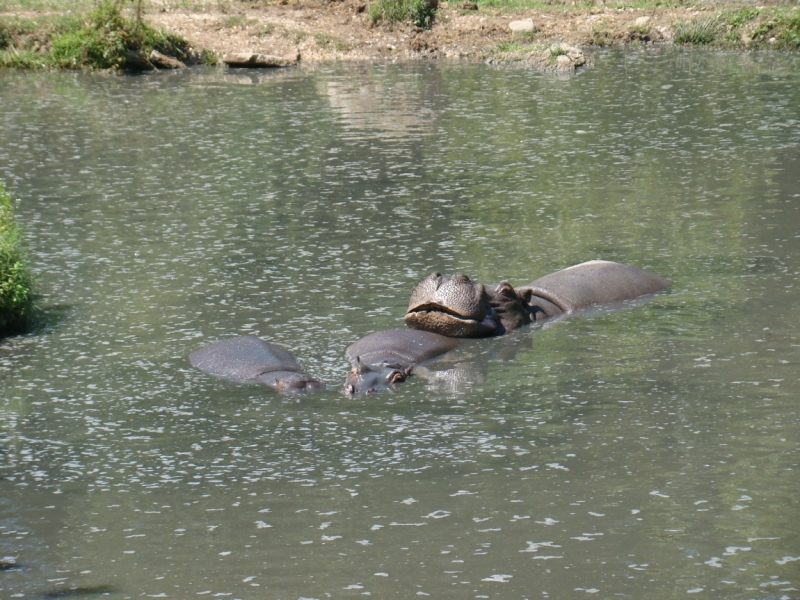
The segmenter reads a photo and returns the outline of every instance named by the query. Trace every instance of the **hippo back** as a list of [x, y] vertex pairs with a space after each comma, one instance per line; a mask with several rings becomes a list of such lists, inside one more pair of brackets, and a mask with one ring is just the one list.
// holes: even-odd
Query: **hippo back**
[[529, 292], [547, 300], [567, 312], [596, 303], [608, 303], [634, 298], [659, 291], [669, 286], [670, 281], [654, 273], [633, 266], [607, 261], [596, 260], [579, 264], [547, 275], [517, 289], [520, 294]]
[[381, 331], [367, 335], [350, 346], [346, 352], [348, 360], [354, 365], [359, 358], [361, 363], [368, 365], [392, 366], [406, 368], [430, 360], [447, 352], [458, 346], [460, 342], [456, 339], [425, 331], [404, 329]]

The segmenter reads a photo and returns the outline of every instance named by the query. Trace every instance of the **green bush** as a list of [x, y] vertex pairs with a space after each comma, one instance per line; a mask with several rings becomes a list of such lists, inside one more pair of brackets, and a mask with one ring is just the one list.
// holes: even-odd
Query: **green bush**
[[721, 26], [718, 20], [714, 18], [697, 18], [688, 22], [678, 23], [675, 27], [674, 43], [679, 44], [706, 45], [716, 41], [721, 32]]
[[777, 37], [779, 47], [786, 49], [795, 50], [800, 49], [800, 16], [787, 19], [784, 24], [785, 28]]
[[[103, 0], [92, 12], [81, 17], [69, 16], [53, 19], [18, 20], [0, 24], [0, 67], [27, 68], [120, 69], [125, 67], [131, 52], [145, 58], [154, 49], [162, 53], [185, 61], [189, 56], [189, 46], [187, 41], [179, 36], [151, 27], [141, 19], [141, 12], [137, 11], [132, 19], [122, 15], [122, 6], [127, 0]], [[34, 47], [32, 41], [44, 39], [49, 40], [49, 52], [39, 51], [39, 45]]]
[[56, 65], [67, 68], [75, 68], [88, 67], [102, 69], [123, 67], [127, 59], [127, 52], [132, 51], [146, 56], [153, 49], [180, 58], [185, 58], [188, 50], [188, 43], [181, 38], [153, 28], [139, 19], [128, 19], [122, 16], [120, 2], [105, 0], [88, 17], [81, 28], [54, 37], [52, 41], [51, 56]]
[[419, 27], [430, 27], [434, 18], [438, 2], [435, 0], [377, 0], [369, 6], [369, 17], [373, 22], [382, 19], [392, 22], [397, 22], [408, 21]]
[[26, 265], [26, 258], [19, 230], [14, 218], [14, 202], [0, 182], [0, 335], [24, 331], [30, 324], [36, 310], [32, 289], [34, 284], [34, 279]]

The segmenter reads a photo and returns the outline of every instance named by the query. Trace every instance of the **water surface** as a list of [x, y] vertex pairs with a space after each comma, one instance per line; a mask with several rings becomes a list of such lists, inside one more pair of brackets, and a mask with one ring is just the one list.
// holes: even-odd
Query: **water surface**
[[[800, 268], [800, 63], [794, 55], [669, 52], [600, 54], [593, 68], [567, 79], [477, 64], [334, 65], [264, 73], [199, 70], [141, 76], [0, 73], [0, 175], [16, 196], [47, 310], [47, 325], [34, 334], [0, 342], [0, 556], [17, 556], [18, 568], [0, 572], [2, 597], [33, 598], [74, 589], [74, 597], [381, 598], [426, 596], [453, 598], [800, 598], [799, 454], [800, 449], [798, 276]], [[350, 398], [339, 392], [346, 372], [345, 347], [368, 332], [400, 326], [408, 295], [416, 280], [432, 271], [463, 271], [481, 281], [523, 284], [551, 271], [597, 257], [652, 269], [674, 281], [672, 289], [628, 310], [596, 310], [550, 326], [474, 343], [423, 370], [392, 393]], [[254, 334], [289, 347], [311, 374], [329, 383], [327, 392], [282, 398], [268, 389], [217, 380], [190, 368], [186, 356], [208, 342], [238, 334]]]

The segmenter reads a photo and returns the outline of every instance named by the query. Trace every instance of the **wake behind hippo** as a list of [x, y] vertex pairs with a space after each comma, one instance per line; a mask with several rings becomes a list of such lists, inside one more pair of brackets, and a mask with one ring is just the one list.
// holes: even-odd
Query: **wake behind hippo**
[[654, 293], [670, 286], [670, 281], [654, 273], [632, 266], [609, 261], [596, 260], [579, 264], [545, 276], [515, 290], [506, 281], [488, 288], [461, 274], [446, 277], [436, 272], [421, 280], [412, 292], [405, 320], [408, 327], [454, 337], [479, 337], [499, 335], [528, 323], [552, 317], [595, 304], [618, 302]]

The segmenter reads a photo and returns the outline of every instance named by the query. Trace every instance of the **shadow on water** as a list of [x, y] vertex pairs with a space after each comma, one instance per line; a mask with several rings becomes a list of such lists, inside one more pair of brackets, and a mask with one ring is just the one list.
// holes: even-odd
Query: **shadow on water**
[[67, 322], [73, 309], [73, 305], [53, 305], [37, 308], [34, 314], [26, 320], [8, 329], [0, 334], [0, 345], [7, 339], [31, 335], [41, 335]]
[[40, 597], [44, 599], [73, 598], [84, 598], [101, 595], [107, 595], [117, 591], [113, 586], [107, 585], [98, 585], [96, 586], [88, 586], [54, 590], [45, 593]]

